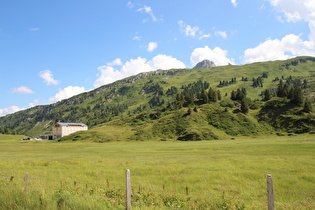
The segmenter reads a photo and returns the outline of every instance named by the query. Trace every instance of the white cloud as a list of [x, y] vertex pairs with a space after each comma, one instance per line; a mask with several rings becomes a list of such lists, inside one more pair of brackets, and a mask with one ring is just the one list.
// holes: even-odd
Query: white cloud
[[44, 82], [47, 84], [45, 85], [58, 85], [59, 83], [59, 81], [55, 80], [51, 71], [49, 70], [44, 70], [40, 72], [39, 75], [43, 80], [44, 78]]
[[140, 41], [141, 41], [141, 37], [137, 36], [135, 36], [134, 35], [133, 40]]
[[311, 55], [315, 56], [315, 46], [313, 42], [300, 40], [300, 37], [293, 34], [289, 34], [291, 35], [287, 35], [280, 40], [276, 39], [269, 39], [254, 48], [247, 49], [244, 56], [243, 63], [249, 63], [265, 61], [276, 60], [283, 60], [288, 59], [292, 57], [306, 55]]
[[[152, 21], [154, 21], [154, 22], [158, 20], [154, 14], [151, 8], [151, 7], [145, 5], [141, 8], [137, 9], [137, 12], [143, 12], [147, 14], [151, 17]], [[143, 21], [146, 22], [146, 20]]]
[[22, 87], [14, 88], [10, 91], [13, 93], [24, 94], [22, 95], [28, 94], [32, 94], [35, 92], [33, 91], [29, 88], [24, 86], [20, 86]]
[[109, 66], [123, 65], [122, 64], [122, 62], [120, 58], [116, 58], [116, 59], [109, 63], [106, 64]]
[[297, 56], [309, 55], [310, 56], [315, 56], [315, 0], [269, 0], [271, 5], [284, 15], [277, 18], [282, 22], [286, 21], [291, 22], [304, 21], [308, 22], [310, 31], [309, 40], [302, 40], [299, 35], [290, 34], [285, 36], [281, 39], [269, 39], [255, 47], [246, 50], [244, 55], [243, 62], [248, 63], [271, 60], [282, 60]]
[[124, 64], [121, 69], [121, 73], [124, 75], [128, 76], [135, 75], [142, 72], [152, 71], [153, 70], [149, 64], [148, 64], [146, 59], [144, 58], [139, 57], [136, 59], [131, 59]]
[[127, 7], [131, 9], [134, 8], [134, 4], [130, 1], [127, 2]]
[[127, 77], [138, 74], [142, 72], [146, 72], [153, 71], [159, 69], [183, 68], [185, 68], [185, 64], [173, 57], [165, 55], [158, 55], [148, 61], [144, 58], [139, 57], [136, 59], [131, 59], [122, 66], [120, 70], [117, 70], [112, 67], [106, 65], [98, 67], [99, 72], [97, 75], [98, 77], [94, 83], [94, 87], [99, 87], [103, 85], [108, 84]]
[[231, 0], [231, 2], [235, 7], [239, 4], [235, 1], [237, 0]]
[[176, 68], [181, 69], [186, 68], [185, 64], [182, 62], [171, 56], [163, 55], [164, 54], [160, 54], [156, 56], [150, 61], [148, 63], [152, 68], [154, 70], [160, 69], [164, 70], [173, 69], [171, 68]]
[[98, 71], [101, 72], [97, 74], [98, 77], [94, 83], [94, 87], [99, 87], [103, 85], [108, 84], [120, 79], [124, 78], [123, 74], [118, 70], [116, 70], [112, 67], [104, 65], [105, 66], [102, 66], [98, 67]]
[[199, 27], [195, 26], [193, 26], [193, 27], [185, 23], [181, 20], [179, 20], [178, 23], [180, 26], [182, 30], [183, 31], [184, 31], [186, 36], [188, 36], [195, 37], [198, 31], [199, 31]]
[[310, 32], [309, 37], [310, 41], [315, 42], [315, 1], [313, 0], [269, 0], [272, 6], [273, 6], [279, 11], [284, 14], [284, 18], [289, 22], [304, 21], [308, 22], [310, 30]]
[[39, 99], [35, 99], [34, 101], [29, 103], [29, 107], [32, 108], [30, 107], [34, 107], [38, 105], [39, 105]]
[[227, 33], [224, 31], [215, 31], [215, 35], [218, 36], [220, 36], [225, 39], [226, 37], [227, 39]]
[[207, 46], [203, 47], [205, 48], [196, 48], [192, 53], [190, 59], [192, 66], [194, 66], [198, 63], [206, 59], [207, 59], [214, 62], [216, 66], [228, 65], [229, 63], [234, 64], [233, 59], [228, 58], [227, 55], [227, 51], [222, 49], [219, 47], [212, 49]]
[[211, 36], [211, 34], [204, 34], [200, 36], [199, 39], [200, 40], [206, 38], [210, 38]]
[[21, 108], [20, 108], [16, 106], [10, 106], [10, 107], [2, 109], [0, 109], [0, 116], [4, 116], [10, 114], [23, 110], [25, 109]]
[[52, 103], [60, 101], [64, 99], [66, 99], [78, 94], [82, 93], [86, 91], [84, 87], [73, 86], [69, 86], [65, 88], [60, 90], [59, 91], [56, 95], [50, 98], [49, 97], [49, 102]]
[[194, 37], [192, 38], [198, 37], [200, 40], [204, 38], [208, 38], [211, 37], [211, 34], [206, 34], [197, 26], [192, 26], [185, 23], [181, 20], [179, 20], [178, 23], [180, 27], [181, 31], [183, 31], [187, 37]]
[[151, 42], [148, 44], [147, 51], [151, 52], [155, 50], [156, 49], [158, 45], [157, 42]]

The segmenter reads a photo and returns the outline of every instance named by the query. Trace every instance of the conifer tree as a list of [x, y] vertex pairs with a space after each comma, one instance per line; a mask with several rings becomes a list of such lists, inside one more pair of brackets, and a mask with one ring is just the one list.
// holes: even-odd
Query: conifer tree
[[235, 90], [232, 90], [231, 95], [231, 100], [238, 100], [236, 98], [236, 94]]
[[215, 96], [216, 98], [215, 93], [215, 91], [211, 88], [210, 87], [208, 94], [209, 101], [210, 101], [214, 102], [215, 100]]
[[203, 89], [200, 95], [200, 99], [205, 103], [209, 103], [209, 100], [208, 95], [207, 95], [205, 90]]
[[306, 79], [304, 79], [303, 83], [303, 87], [305, 90], [308, 86], [308, 83]]
[[283, 82], [281, 79], [278, 86], [277, 95], [277, 97], [283, 97]]
[[218, 100], [221, 100], [222, 98], [220, 91], [221, 90], [217, 90], [217, 94]]
[[247, 101], [246, 98], [243, 98], [241, 102], [241, 112], [245, 114], [247, 114], [249, 110], [249, 106]]
[[269, 89], [266, 89], [264, 92], [264, 99], [262, 100], [267, 101], [271, 99], [271, 94]]
[[309, 113], [313, 111], [311, 102], [310, 101], [308, 98], [305, 98], [304, 107], [303, 106], [303, 111]]
[[292, 99], [294, 95], [294, 88], [292, 87], [290, 88], [289, 89], [287, 97], [288, 99]]
[[280, 97], [287, 97], [289, 94], [290, 89], [288, 84], [287, 83], [283, 85], [282, 96]]
[[298, 106], [302, 107], [303, 105], [303, 93], [301, 87], [295, 87], [294, 90], [293, 94], [293, 98], [291, 100], [292, 103]]
[[244, 99], [245, 97], [244, 91], [238, 88], [236, 94], [236, 100], [239, 100], [240, 101]]
[[218, 98], [217, 91], [214, 91], [213, 89], [213, 102], [217, 102], [218, 100]]

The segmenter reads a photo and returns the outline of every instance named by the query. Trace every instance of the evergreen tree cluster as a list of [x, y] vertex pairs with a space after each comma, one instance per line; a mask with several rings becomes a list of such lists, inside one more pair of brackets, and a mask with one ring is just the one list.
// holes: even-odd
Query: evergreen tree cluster
[[[169, 103], [169, 106], [173, 108], [174, 109], [180, 109], [180, 108], [198, 104], [199, 105], [208, 103], [212, 102], [216, 102], [221, 99], [221, 94], [219, 90], [215, 90], [210, 87], [210, 83], [199, 80], [199, 81], [192, 83], [189, 84], [185, 86], [182, 86], [182, 91], [179, 93], [177, 92], [174, 102]], [[171, 88], [166, 92], [174, 92], [175, 88]]]
[[264, 77], [260, 76], [256, 78], [253, 78], [252, 80], [253, 84], [251, 85], [255, 88], [260, 87], [263, 87], [263, 78]]
[[247, 98], [246, 97], [247, 93], [246, 88], [239, 88], [235, 91], [234, 89], [231, 93], [231, 100], [235, 101], [239, 101], [240, 103], [240, 108], [242, 113], [247, 114], [249, 110], [249, 106], [251, 102], [251, 99]]
[[252, 82], [253, 82], [252, 86], [255, 88], [259, 87], [263, 87], [263, 78], [267, 78], [269, 77], [269, 73], [268, 72], [264, 72], [261, 74], [263, 75], [256, 78], [252, 78]]
[[143, 89], [146, 94], [151, 93], [155, 93], [161, 95], [163, 95], [163, 87], [161, 87], [158, 83], [154, 83], [153, 80], [151, 80], [145, 84], [143, 88]]
[[166, 92], [167, 97], [168, 96], [175, 95], [178, 93], [178, 88], [174, 86], [171, 86]]
[[231, 100], [236, 101], [242, 101], [246, 96], [247, 92], [246, 88], [239, 88], [235, 91], [234, 89], [231, 93]]
[[290, 66], [297, 66], [301, 63], [307, 63], [305, 62], [310, 61], [315, 62], [315, 58], [311, 57], [306, 57], [308, 58], [301, 58], [294, 60], [290, 62], [285, 63], [287, 64], [281, 65], [287, 69], [290, 69]]
[[277, 97], [287, 98], [290, 99], [291, 103], [292, 103], [298, 106], [303, 106], [304, 102], [304, 95], [301, 86], [301, 84], [293, 85], [289, 85], [289, 83], [285, 83], [284, 85], [282, 80], [280, 80], [277, 91]]
[[270, 90], [265, 90], [263, 94], [263, 100], [268, 101], [271, 97], [275, 96], [289, 99], [291, 103], [297, 106], [302, 107], [303, 107], [303, 111], [308, 112], [312, 112], [312, 106], [310, 100], [307, 99], [309, 98], [304, 98], [303, 88], [307, 88], [307, 82], [305, 79], [302, 83], [300, 79], [293, 79], [291, 75], [285, 82], [282, 80], [279, 81], [278, 88], [273, 92]]
[[[146, 94], [151, 93], [153, 93], [153, 97], [148, 102], [151, 108], [152, 107], [161, 106], [163, 103], [164, 105], [164, 99], [162, 99], [163, 94], [164, 96], [164, 91], [162, 86], [158, 83], [154, 83], [153, 80], [150, 80], [144, 85], [143, 90]], [[177, 92], [177, 89], [173, 90], [173, 91]], [[177, 87], [172, 87], [175, 88]]]
[[269, 77], [269, 73], [267, 72], [263, 72], [262, 74], [262, 78], [268, 78]]
[[279, 76], [278, 78], [277, 76], [273, 81], [278, 81], [282, 80], [282, 83], [284, 80], [286, 84], [290, 86], [292, 85], [293, 86], [302, 86], [300, 87], [304, 89], [308, 88], [308, 82], [305, 78], [303, 81], [303, 82], [299, 79], [293, 79], [292, 75], [291, 77], [290, 75], [286, 80], [283, 75], [280, 80]]
[[9, 128], [5, 127], [1, 127], [0, 130], [0, 134], [17, 135], [15, 134], [17, 134], [16, 131], [13, 131]]
[[230, 81], [220, 81], [218, 86], [216, 87], [222, 87], [227, 86], [232, 84], [236, 84], [237, 81], [235, 77], [233, 79], [232, 77]]
[[183, 94], [188, 93], [186, 92], [191, 92], [195, 94], [199, 93], [203, 90], [205, 90], [209, 88], [210, 87], [210, 83], [206, 82], [207, 81], [202, 82], [201, 80], [196, 81], [198, 82], [191, 83], [187, 85], [183, 85], [181, 89], [183, 89]]

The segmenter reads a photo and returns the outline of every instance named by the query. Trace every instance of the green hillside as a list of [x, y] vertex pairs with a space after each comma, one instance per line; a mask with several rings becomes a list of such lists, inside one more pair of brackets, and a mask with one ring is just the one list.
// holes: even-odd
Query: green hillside
[[[91, 130], [87, 132], [79, 132], [66, 138], [73, 140], [90, 140], [102, 142], [116, 140], [145, 140], [149, 139], [166, 140], [172, 139], [187, 140], [234, 138], [234, 136], [261, 136], [259, 135], [315, 132], [314, 115], [312, 111], [315, 89], [315, 57], [299, 57], [289, 60], [258, 63], [239, 66], [233, 65], [223, 66], [207, 69], [175, 69], [142, 73], [50, 105], [38, 106], [9, 115], [0, 118], [0, 133], [15, 134], [22, 134], [34, 137], [46, 131], [51, 130], [51, 126], [57, 121], [68, 122], [81, 122], [87, 124]], [[279, 92], [280, 82], [282, 82], [281, 91]], [[304, 106], [308, 103], [308, 108]]]

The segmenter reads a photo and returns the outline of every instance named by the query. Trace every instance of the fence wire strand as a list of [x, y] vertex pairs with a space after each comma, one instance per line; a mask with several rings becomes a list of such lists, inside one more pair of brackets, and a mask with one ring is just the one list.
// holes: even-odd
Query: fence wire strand
[[[117, 190], [121, 193], [124, 193], [125, 186], [117, 186], [108, 184], [108, 180], [102, 185], [94, 183], [86, 182], [88, 183], [69, 180], [60, 180], [45, 178], [37, 176], [33, 176], [29, 175], [29, 189], [35, 189], [38, 187], [35, 182], [40, 181], [54, 183], [59, 183], [60, 187], [50, 188], [48, 189], [52, 190], [57, 191], [65, 187], [68, 189], [73, 188], [72, 190], [78, 193], [78, 189], [82, 190], [81, 194], [85, 193], [86, 195], [63, 194], [64, 196], [98, 200], [109, 201], [122, 202], [116, 199], [119, 197], [108, 197], [106, 194], [107, 190]], [[267, 197], [263, 199], [248, 198], [240, 196], [213, 195], [207, 194], [199, 194], [179, 192], [173, 192], [165, 190], [154, 190], [147, 188], [138, 186], [140, 187], [132, 187], [133, 197], [137, 193], [141, 194], [146, 193], [155, 193], [155, 196], [159, 196], [159, 194], [179, 195], [183, 196], [192, 197], [219, 198], [234, 200], [242, 200], [246, 201], [250, 200], [254, 201], [265, 202], [267, 201]], [[24, 179], [24, 175], [16, 175], [0, 173], [0, 185], [5, 187], [7, 189], [14, 190], [16, 185], [17, 180], [23, 183]], [[182, 208], [171, 207], [165, 206], [161, 206], [154, 204], [144, 203], [139, 201], [131, 202], [134, 206], [148, 206], [156, 208], [171, 209], [176, 209], [181, 210]], [[275, 200], [274, 203], [284, 204], [288, 204], [300, 206], [315, 206], [315, 203], [301, 202], [297, 202], [283, 201]], [[96, 190], [96, 195], [87, 195], [92, 192], [87, 190]], [[9, 183], [14, 183], [14, 186], [10, 186]], [[125, 196], [120, 196], [120, 199], [123, 197]]]

